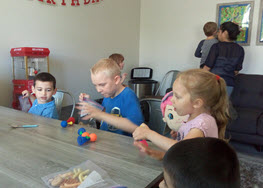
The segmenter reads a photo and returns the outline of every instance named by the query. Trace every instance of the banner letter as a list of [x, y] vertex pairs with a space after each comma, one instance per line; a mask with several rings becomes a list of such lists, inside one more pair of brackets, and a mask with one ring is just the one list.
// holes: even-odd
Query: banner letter
[[47, 3], [49, 4], [53, 3], [51, 4], [57, 4], [52, 0], [47, 0]]
[[90, 0], [86, 1], [88, 0], [84, 0], [84, 5], [86, 5], [90, 3]]
[[76, 5], [79, 6], [80, 4], [79, 5], [79, 0], [73, 0], [72, 1], [71, 6], [75, 6], [75, 4], [74, 1], [77, 1], [77, 4]]
[[65, 0], [62, 0], [62, 1], [61, 5], [65, 6], [66, 5]]

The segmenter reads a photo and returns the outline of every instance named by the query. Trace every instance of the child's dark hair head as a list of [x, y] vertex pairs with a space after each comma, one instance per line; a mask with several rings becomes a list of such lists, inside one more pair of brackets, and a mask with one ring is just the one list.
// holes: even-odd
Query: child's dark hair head
[[35, 88], [36, 81], [48, 82], [52, 82], [53, 83], [53, 87], [55, 90], [56, 86], [56, 80], [54, 76], [47, 72], [42, 72], [38, 74], [34, 77], [34, 86]]
[[165, 173], [169, 176], [174, 188], [193, 188], [191, 187], [200, 188], [240, 188], [240, 181], [239, 162], [235, 151], [224, 141], [220, 139], [212, 138], [197, 138], [184, 140], [179, 142], [170, 148], [165, 155], [163, 161], [163, 165]]
[[124, 56], [121, 54], [115, 53], [109, 56], [109, 58], [113, 60], [119, 65], [120, 65], [120, 63], [124, 61]]
[[206, 36], [208, 37], [214, 35], [217, 30], [217, 23], [213, 22], [208, 22], [203, 26], [203, 30]]
[[227, 31], [228, 33], [229, 40], [233, 41], [237, 40], [237, 37], [240, 33], [239, 25], [229, 21], [230, 22], [224, 22], [224, 23], [220, 25], [220, 29], [222, 32]]

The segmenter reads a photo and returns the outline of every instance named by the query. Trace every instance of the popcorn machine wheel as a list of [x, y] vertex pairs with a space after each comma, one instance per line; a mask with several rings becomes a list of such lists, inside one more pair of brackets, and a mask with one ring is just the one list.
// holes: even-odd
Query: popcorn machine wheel
[[12, 107], [15, 109], [17, 109], [21, 110], [21, 104], [20, 106], [19, 97], [23, 94], [21, 94], [23, 90], [29, 90], [29, 92], [32, 92], [33, 80], [35, 75], [40, 72], [49, 72], [49, 54], [50, 52], [48, 48], [28, 47], [21, 47], [17, 48], [12, 48], [10, 52], [11, 54], [12, 59], [13, 81], [12, 79], [13, 85], [13, 98]]

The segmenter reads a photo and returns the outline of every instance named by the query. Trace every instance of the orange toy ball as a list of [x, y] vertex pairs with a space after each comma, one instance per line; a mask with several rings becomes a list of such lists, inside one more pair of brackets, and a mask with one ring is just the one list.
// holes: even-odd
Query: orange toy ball
[[84, 137], [89, 137], [91, 135], [87, 132], [84, 132], [84, 134], [83, 132], [81, 136]]
[[97, 135], [95, 133], [91, 133], [90, 136], [90, 141], [95, 142], [97, 139]]

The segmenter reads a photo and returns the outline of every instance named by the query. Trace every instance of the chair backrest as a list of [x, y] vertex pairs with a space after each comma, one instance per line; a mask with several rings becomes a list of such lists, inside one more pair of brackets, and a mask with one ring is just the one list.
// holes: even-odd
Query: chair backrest
[[145, 122], [149, 127], [152, 130], [162, 135], [166, 135], [169, 130], [168, 126], [166, 124], [163, 120], [161, 109], [160, 110], [161, 99], [157, 98], [144, 98], [140, 100], [140, 101], [142, 112], [144, 116], [145, 120]]
[[67, 94], [69, 97], [70, 95], [70, 97], [72, 101], [72, 108], [70, 117], [73, 117], [75, 106], [75, 99], [71, 93], [63, 90], [58, 89], [55, 95], [53, 95], [53, 96], [55, 100], [56, 107], [58, 112], [59, 117], [61, 116], [62, 102], [63, 102], [64, 94]]
[[263, 97], [262, 99], [263, 93], [263, 77], [262, 75], [242, 74], [238, 74], [235, 79], [235, 86], [230, 98], [234, 107], [237, 108], [242, 108], [259, 109], [259, 110], [263, 109]]
[[171, 70], [167, 72], [163, 78], [157, 90], [156, 91], [155, 96], [164, 96], [166, 94], [166, 90], [169, 88], [172, 88], [173, 84], [173, 83], [175, 80], [177, 76], [177, 74], [181, 71], [175, 70]]

